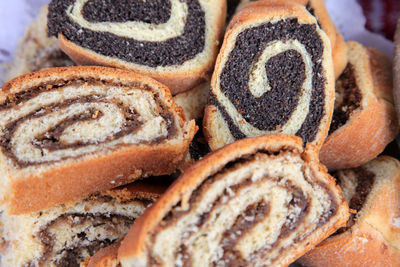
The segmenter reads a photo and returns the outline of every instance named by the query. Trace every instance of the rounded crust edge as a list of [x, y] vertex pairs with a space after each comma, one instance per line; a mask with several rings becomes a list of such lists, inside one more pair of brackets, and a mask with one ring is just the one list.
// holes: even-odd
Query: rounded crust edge
[[[146, 252], [146, 237], [163, 217], [167, 211], [181, 199], [183, 203], [188, 200], [193, 189], [202, 183], [205, 179], [219, 170], [229, 162], [245, 155], [251, 154], [260, 151], [267, 151], [271, 153], [283, 150], [290, 150], [295, 152], [301, 154], [305, 161], [311, 165], [317, 163], [316, 167], [311, 171], [316, 172], [326, 172], [326, 168], [321, 164], [318, 163], [318, 151], [314, 145], [310, 144], [304, 149], [300, 138], [295, 136], [278, 134], [273, 135], [242, 139], [215, 151], [205, 157], [187, 170], [167, 191], [157, 202], [144, 212], [142, 216], [137, 219], [119, 248], [118, 255], [120, 262], [124, 265], [134, 264], [136, 266], [146, 266], [147, 257]], [[304, 248], [309, 250], [333, 232], [339, 227], [345, 225], [348, 217], [348, 206], [342, 198], [342, 203], [338, 203], [338, 213], [341, 217], [335, 224], [330, 226], [325, 230], [326, 234], [315, 239]], [[324, 181], [333, 186], [341, 193], [340, 189], [336, 186], [333, 178], [325, 173], [326, 180]], [[293, 260], [304, 253], [305, 249], [299, 249], [293, 257]]]
[[[197, 129], [194, 121], [185, 122], [183, 110], [176, 105], [168, 88], [155, 80], [129, 71], [112, 68], [89, 66], [50, 68], [18, 77], [4, 85], [0, 94], [0, 101], [4, 101], [8, 93], [15, 93], [42, 82], [51, 81], [58, 79], [68, 80], [77, 77], [106, 79], [126, 82], [139, 81], [156, 86], [165, 99], [165, 103], [175, 112], [184, 136], [180, 143], [173, 146], [161, 143], [151, 146], [137, 145], [106, 155], [101, 155], [95, 158], [86, 158], [82, 161], [76, 161], [52, 168], [39, 174], [34, 173], [21, 179], [10, 177], [9, 192], [2, 200], [10, 214], [19, 214], [41, 210], [54, 205], [79, 199], [95, 191], [103, 191], [120, 185], [129, 183], [143, 176], [169, 174], [174, 172], [182, 160]], [[43, 190], [46, 190], [52, 194], [42, 194]], [[30, 196], [41, 196], [34, 198]], [[121, 177], [121, 170], [124, 170]]]
[[[356, 167], [366, 163], [374, 158], [383, 151], [387, 144], [393, 140], [399, 131], [399, 127], [395, 109], [393, 103], [392, 88], [393, 88], [391, 75], [386, 74], [390, 73], [391, 65], [390, 60], [381, 52], [376, 49], [363, 46], [353, 41], [349, 41], [346, 45], [349, 47], [349, 51], [356, 49], [358, 56], [357, 61], [361, 56], [364, 63], [354, 63], [360, 66], [359, 74], [368, 81], [366, 84], [371, 84], [372, 88], [368, 90], [364, 96], [367, 100], [361, 100], [365, 103], [362, 109], [354, 111], [347, 123], [329, 135], [322, 146], [320, 153], [320, 161], [327, 166], [329, 170], [333, 170]], [[365, 51], [362, 55], [359, 51]]]
[[210, 73], [209, 75], [210, 64], [203, 68], [196, 74], [185, 72], [167, 73], [161, 74], [153, 72], [145, 71], [139, 68], [134, 69], [124, 64], [119, 62], [119, 60], [112, 59], [108, 60], [104, 59], [88, 49], [79, 46], [69, 41], [60, 33], [58, 37], [61, 50], [71, 58], [77, 65], [100, 65], [106, 67], [113, 67], [130, 70], [146, 76], [150, 76], [156, 80], [166, 85], [170, 88], [172, 94], [176, 94], [187, 91], [193, 88], [197, 85], [209, 79]]
[[[277, 0], [265, 0], [246, 4], [232, 19], [228, 25], [221, 49], [216, 61], [216, 63], [212, 77], [210, 94], [213, 94], [213, 92], [218, 85], [218, 79], [217, 74], [219, 74], [224, 66], [222, 66], [223, 58], [227, 56], [225, 50], [227, 50], [228, 44], [231, 40], [236, 30], [244, 25], [250, 25], [259, 20], [265, 20], [266, 16], [269, 18], [275, 18], [279, 16], [283, 16], [290, 17], [296, 15], [300, 23], [317, 23], [315, 17], [310, 14], [302, 4], [296, 2]], [[321, 30], [317, 26], [317, 32], [325, 46], [323, 52], [322, 56], [325, 60], [323, 65], [326, 75], [325, 89], [326, 99], [324, 103], [325, 121], [323, 116], [318, 132], [316, 134], [315, 139], [312, 143], [320, 149], [327, 137], [333, 113], [335, 93], [334, 86], [335, 79], [334, 78], [331, 43], [326, 33]], [[205, 135], [208, 142], [212, 149], [218, 148], [222, 145], [219, 139], [214, 137], [213, 133], [217, 132], [211, 121], [215, 119], [214, 113], [219, 109], [213, 105], [208, 104], [205, 109], [204, 122], [203, 121]]]
[[334, 267], [345, 266], [350, 262], [356, 266], [398, 266], [400, 263], [400, 251], [388, 245], [380, 233], [376, 231], [373, 227], [367, 224], [363, 224], [356, 230], [341, 236], [341, 239], [330, 240], [328, 239], [309, 252], [299, 259], [300, 263], [310, 267], [325, 266], [330, 266]]
[[[358, 217], [356, 223], [350, 229], [343, 233], [329, 237], [315, 248], [299, 259], [299, 262], [309, 267], [326, 266], [331, 266], [335, 267], [344, 266], [351, 262], [355, 266], [396, 266], [400, 265], [400, 243], [396, 237], [400, 235], [400, 227], [395, 227], [393, 219], [397, 216], [400, 216], [399, 204], [400, 198], [400, 163], [395, 159], [388, 156], [380, 156], [366, 165], [368, 169], [375, 170], [379, 176], [383, 174], [383, 177], [377, 181], [376, 188], [372, 190], [366, 202], [367, 206], [363, 207], [361, 216]], [[385, 168], [383, 171], [379, 170]]]
[[340, 169], [356, 167], [366, 163], [374, 158], [383, 151], [387, 144], [391, 142], [395, 137], [398, 131], [397, 121], [395, 111], [393, 105], [382, 99], [381, 100], [370, 98], [368, 107], [352, 117], [348, 123], [339, 130], [339, 129], [327, 138], [320, 151], [320, 161], [327, 166], [330, 171]]
[[93, 256], [89, 259], [85, 260], [85, 264], [81, 264], [81, 267], [113, 267], [118, 265], [117, 255], [119, 246], [120, 246], [120, 242], [117, 242], [100, 250]]
[[206, 64], [202, 66], [198, 66], [194, 63], [190, 70], [191, 71], [175, 71], [167, 72], [147, 71], [140, 68], [132, 68], [128, 64], [120, 63], [124, 61], [110, 57], [107, 57], [80, 46], [70, 41], [61, 33], [58, 34], [59, 43], [61, 50], [65, 53], [78, 65], [100, 65], [108, 67], [115, 67], [123, 69], [127, 69], [144, 75], [149, 76], [162, 83], [167, 85], [173, 95], [180, 93], [185, 92], [210, 79], [215, 64], [215, 60], [219, 50], [219, 45], [223, 35], [223, 31], [226, 18], [226, 13], [227, 5], [225, 0], [212, 0], [218, 2], [217, 10], [220, 10], [220, 16], [212, 22], [216, 23], [212, 26], [215, 30], [213, 38], [217, 42], [213, 43], [212, 54]]

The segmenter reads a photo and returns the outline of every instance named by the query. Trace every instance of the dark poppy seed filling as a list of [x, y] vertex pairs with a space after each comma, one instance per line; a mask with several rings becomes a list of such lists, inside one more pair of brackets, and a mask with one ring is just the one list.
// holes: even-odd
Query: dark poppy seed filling
[[331, 134], [344, 125], [345, 125], [350, 118], [353, 112], [361, 106], [362, 96], [361, 92], [357, 84], [354, 74], [355, 70], [353, 65], [349, 63], [345, 69], [336, 82], [336, 93], [335, 106], [331, 124], [329, 134]]
[[[187, 8], [187, 14], [182, 35], [171, 37], [159, 42], [153, 41], [143, 41], [120, 36], [113, 32], [95, 31], [81, 26], [70, 17], [67, 12], [71, 6], [76, 5], [76, 0], [54, 0], [49, 4], [48, 26], [49, 34], [57, 37], [60, 32], [70, 41], [80, 46], [91, 50], [104, 56], [116, 58], [129, 62], [151, 67], [164, 66], [180, 65], [187, 61], [192, 59], [197, 55], [203, 51], [205, 44], [205, 14], [198, 0], [189, 0], [185, 1]], [[123, 23], [133, 22], [137, 21], [157, 25], [165, 22], [170, 18], [172, 2], [164, 0], [162, 1], [155, 0], [147, 1], [110, 1], [88, 0], [85, 4], [82, 10], [82, 17], [88, 21], [96, 23], [100, 22]]]
[[159, 24], [167, 22], [171, 13], [171, 4], [170, 0], [148, 0], [144, 1], [130, 0], [89, 0], [84, 4], [82, 12], [83, 17], [88, 21], [93, 22], [115, 22], [138, 21], [154, 24]]
[[[272, 131], [282, 128], [292, 116], [300, 101], [306, 94], [300, 95], [303, 86], [310, 91], [308, 110], [304, 120], [295, 134], [302, 138], [304, 142], [312, 142], [316, 137], [322, 118], [325, 114], [325, 71], [322, 65], [323, 43], [317, 31], [317, 25], [299, 24], [297, 19], [288, 19], [273, 23], [267, 23], [243, 30], [236, 38], [235, 45], [228, 55], [227, 60], [220, 75], [220, 90], [246, 122], [257, 129], [263, 131]], [[268, 88], [261, 96], [254, 96], [250, 85], [254, 64], [258, 62], [262, 56], [263, 52], [278, 41], [289, 47], [291, 42], [298, 42], [305, 50], [289, 48], [269, 58], [265, 65], [265, 69], [267, 80], [263, 87]], [[228, 114], [229, 110], [218, 101], [217, 96], [211, 94], [210, 103], [216, 105], [221, 112], [229, 127], [230, 131], [235, 139], [240, 139], [247, 136]], [[306, 77], [307, 65], [303, 60], [310, 60], [312, 67], [312, 78]], [[312, 79], [308, 84], [307, 79]]]
[[[128, 105], [123, 98], [128, 96], [112, 97], [106, 96], [104, 90], [101, 94], [97, 93], [88, 95], [79, 95], [64, 99], [60, 103], [54, 102], [48, 104], [44, 104], [15, 119], [8, 121], [3, 127], [1, 138], [0, 146], [4, 153], [17, 165], [21, 168], [38, 164], [50, 163], [69, 158], [77, 158], [96, 151], [101, 148], [84, 152], [82, 154], [70, 156], [69, 154], [55, 160], [45, 159], [46, 154], [57, 153], [60, 151], [67, 151], [71, 149], [82, 149], [86, 147], [102, 145], [121, 140], [115, 147], [119, 147], [129, 143], [125, 143], [122, 139], [127, 136], [132, 136], [142, 128], [145, 122], [141, 116], [140, 112], [133, 106]], [[126, 90], [137, 89], [145, 94], [149, 94], [154, 98], [155, 110], [165, 123], [167, 134], [158, 136], [151, 140], [139, 140], [138, 143], [157, 143], [174, 136], [177, 132], [176, 123], [173, 114], [168, 109], [155, 91], [151, 88], [143, 84], [121, 84], [108, 82], [97, 80], [82, 80], [78, 79], [71, 81], [53, 81], [9, 96], [0, 106], [0, 111], [3, 112], [14, 110], [16, 106], [24, 106], [27, 102], [53, 92], [58, 92], [64, 90], [70, 86], [84, 86], [88, 85], [102, 88], [104, 84]], [[75, 111], [70, 115], [52, 124], [48, 129], [33, 136], [29, 145], [35, 149], [41, 151], [41, 158], [21, 159], [19, 153], [16, 154], [16, 145], [14, 141], [16, 133], [24, 124], [29, 128], [31, 122], [40, 120], [45, 121], [56, 113], [78, 105], [86, 105], [81, 111]], [[103, 111], [104, 106], [107, 108], [112, 107], [119, 112], [123, 119], [113, 132], [105, 131], [106, 136], [67, 142], [63, 141], [62, 137], [67, 129], [84, 122], [93, 123], [98, 122], [105, 116], [111, 116]]]
[[[174, 255], [177, 265], [188, 266], [196, 265], [196, 261], [192, 252], [196, 246], [204, 243], [191, 243], [199, 240], [206, 234], [198, 234], [203, 232], [218, 237], [218, 247], [221, 251], [217, 254], [216, 259], [210, 263], [214, 266], [229, 266], [233, 265], [244, 266], [252, 265], [253, 260], [264, 258], [266, 254], [282, 249], [281, 244], [284, 239], [289, 238], [295, 240], [292, 242], [300, 242], [308, 236], [309, 232], [290, 237], [304, 222], [310, 211], [312, 201], [309, 193], [294, 182], [287, 178], [281, 177], [273, 177], [266, 174], [256, 180], [251, 173], [243, 174], [243, 178], [236, 176], [235, 180], [224, 185], [223, 189], [216, 189], [218, 184], [226, 180], [226, 176], [234, 175], [235, 171], [248, 165], [255, 164], [269, 152], [260, 151], [254, 154], [246, 156], [226, 164], [225, 168], [220, 170], [207, 178], [193, 190], [187, 202], [188, 206], [182, 209], [182, 203], [178, 202], [162, 219], [151, 236], [148, 245], [158, 247], [165, 239], [164, 231], [172, 231], [179, 237], [179, 244], [174, 244], [175, 248]], [[254, 233], [254, 228], [266, 225], [273, 228], [272, 232], [277, 233], [276, 238], [272, 239], [270, 244], [261, 246], [243, 258], [240, 243]], [[248, 202], [246, 196], [259, 193], [250, 191], [250, 188], [264, 187], [269, 188], [274, 187], [277, 191], [286, 192], [290, 195], [290, 199], [281, 207], [272, 207], [276, 204], [275, 195], [271, 195], [268, 200], [264, 198], [255, 198]], [[329, 218], [337, 214], [338, 204], [325, 184], [320, 184], [321, 191], [328, 195], [330, 205], [323, 215], [319, 216], [318, 226], [325, 224]], [[218, 217], [222, 217], [227, 206], [231, 207], [235, 215], [229, 217], [231, 221], [225, 229], [219, 229], [217, 233], [213, 231], [213, 226], [218, 227]], [[282, 225], [268, 225], [268, 217], [277, 215], [277, 210], [286, 209]], [[152, 253], [150, 248], [147, 261], [151, 264], [163, 264], [163, 259]], [[271, 157], [279, 157], [291, 152], [283, 152]], [[278, 257], [273, 255], [268, 264], [273, 263]], [[246, 204], [234, 206], [238, 199]], [[209, 196], [211, 191], [220, 193], [216, 195]], [[175, 233], [179, 224], [180, 233]], [[263, 191], [264, 196], [267, 191]], [[305, 178], [307, 182], [309, 178]]]

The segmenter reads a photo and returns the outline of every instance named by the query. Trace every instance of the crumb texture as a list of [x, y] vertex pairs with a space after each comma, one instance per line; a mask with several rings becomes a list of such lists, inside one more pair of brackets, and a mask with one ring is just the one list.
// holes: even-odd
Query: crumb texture
[[111, 151], [117, 147], [123, 145], [160, 142], [175, 135], [177, 124], [173, 113], [156, 90], [144, 84], [125, 85], [116, 83], [107, 84], [99, 80], [91, 80], [79, 79], [67, 82], [61, 81], [36, 87], [8, 96], [5, 102], [0, 105], [1, 145], [2, 151], [19, 167], [56, 162], [71, 158], [75, 158], [90, 153], [105, 151]]
[[70, 41], [104, 56], [117, 58], [129, 62], [152, 67], [178, 65], [194, 58], [203, 51], [206, 45], [206, 27], [206, 15], [201, 3], [202, 1], [195, 0], [181, 1], [177, 0], [159, 1], [154, 0], [146, 1], [127, 1], [69, 0], [57, 0], [50, 3], [49, 28], [50, 34], [57, 36], [60, 32]]
[[[219, 56], [220, 60], [215, 70], [208, 104], [216, 107], [216, 112], [206, 113], [207, 128], [212, 141], [210, 145], [213, 149], [221, 147], [228, 141], [270, 134], [282, 133], [295, 135], [301, 137], [304, 142], [321, 143], [321, 136], [325, 135], [332, 101], [329, 97], [333, 88], [328, 86], [329, 72], [326, 68], [327, 64], [325, 42], [316, 24], [299, 23], [297, 18], [279, 19], [266, 17], [264, 22], [245, 21], [233, 25], [231, 31], [225, 38], [223, 47]], [[222, 137], [222, 135], [232, 135], [231, 140]]]
[[39, 212], [22, 215], [10, 215], [3, 213], [0, 218], [1, 222], [4, 226], [1, 233], [8, 246], [2, 254], [1, 266], [79, 266], [86, 258], [94, 255], [98, 250], [111, 244], [127, 233], [134, 221], [145, 209], [152, 202], [148, 200], [131, 199], [121, 203], [111, 196], [98, 194], [80, 201], [69, 207], [61, 205]]
[[[163, 211], [162, 219], [146, 234], [145, 254], [143, 261], [148, 266], [261, 266], [278, 264], [283, 262], [290, 263], [296, 253], [310, 243], [321, 237], [321, 229], [329, 227], [337, 220], [341, 203], [339, 195], [336, 188], [329, 187], [325, 180], [315, 175], [299, 155], [292, 151], [283, 151], [274, 153], [259, 152], [239, 158], [226, 164], [223, 168], [205, 179], [195, 188], [189, 192], [170, 208]], [[120, 262], [125, 266], [133, 263], [123, 259]]]

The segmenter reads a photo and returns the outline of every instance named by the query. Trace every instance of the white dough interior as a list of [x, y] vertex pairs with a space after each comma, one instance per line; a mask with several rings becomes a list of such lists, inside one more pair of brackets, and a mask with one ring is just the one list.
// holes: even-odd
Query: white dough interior
[[[221, 244], [222, 237], [226, 230], [231, 228], [235, 221], [250, 205], [264, 202], [271, 206], [268, 214], [245, 232], [232, 232], [231, 235], [237, 235], [239, 238], [235, 245], [229, 249], [237, 252], [241, 258], [257, 266], [273, 264], [278, 257], [289, 257], [296, 248], [302, 245], [302, 241], [316, 229], [319, 222], [329, 215], [331, 201], [326, 190], [313, 181], [312, 174], [305, 170], [301, 157], [288, 155], [272, 156], [260, 154], [244, 163], [240, 163], [214, 176], [210, 186], [209, 182], [205, 188], [198, 193], [195, 202], [189, 202], [185, 199], [177, 206], [172, 209], [176, 211], [188, 211], [170, 223], [165, 222], [166, 226], [154, 232], [155, 238], [151, 245], [151, 255], [164, 266], [182, 266], [185, 259], [190, 255], [190, 261], [195, 266], [209, 266], [213, 264], [220, 266], [227, 266], [225, 260], [221, 257], [225, 254]], [[283, 238], [279, 236], [283, 227], [289, 227], [301, 217], [301, 207], [289, 204], [295, 199], [294, 192], [286, 189], [287, 185], [300, 189], [302, 193], [308, 200], [308, 210], [295, 229]], [[271, 249], [264, 258], [260, 259], [256, 250]], [[204, 214], [208, 214], [207, 218], [201, 225], [197, 224]], [[186, 253], [181, 254], [180, 250], [182, 246], [187, 247]], [[252, 183], [243, 183], [249, 179]], [[248, 218], [249, 222], [255, 218]]]
[[[79, 259], [83, 261], [86, 257], [91, 256], [85, 246], [89, 246], [97, 241], [115, 241], [128, 232], [130, 225], [126, 219], [119, 219], [118, 216], [124, 216], [132, 221], [144, 212], [147, 206], [146, 202], [135, 200], [120, 203], [114, 199], [104, 199], [100, 197], [99, 199], [88, 199], [79, 201], [75, 205], [67, 207], [60, 205], [54, 207], [40, 212], [20, 215], [10, 215], [4, 212], [0, 217], [0, 222], [3, 226], [0, 233], [8, 245], [4, 253], [1, 254], [0, 266], [22, 266], [30, 262], [36, 266], [38, 266], [47, 246], [42, 241], [40, 237], [40, 232], [49, 225], [48, 233], [54, 241], [51, 253], [46, 261], [41, 263], [41, 266], [53, 266], [56, 261], [62, 258], [68, 248], [72, 249], [78, 247], [82, 247], [79, 251]], [[107, 224], [91, 219], [91, 216], [102, 216], [110, 218]], [[81, 216], [74, 215], [79, 213]]]
[[[153, 92], [139, 89], [129, 89], [116, 86], [112, 87], [93, 84], [83, 84], [78, 86], [74, 85], [68, 85], [56, 90], [43, 92], [24, 103], [17, 109], [4, 110], [0, 112], [0, 121], [1, 129], [0, 134], [4, 134], [4, 126], [36, 111], [36, 116], [44, 112], [43, 107], [55, 104], [61, 104], [66, 101], [92, 95], [98, 102], [73, 103], [66, 106], [55, 107], [47, 114], [37, 117], [32, 117], [24, 121], [17, 126], [10, 142], [10, 148], [19, 161], [30, 163], [36, 163], [62, 160], [63, 158], [74, 157], [84, 154], [99, 151], [109, 150], [120, 144], [137, 144], [143, 142], [149, 142], [155, 139], [168, 136], [167, 122], [160, 113], [160, 108], [155, 99]], [[89, 120], [77, 121], [66, 127], [61, 134], [59, 143], [66, 145], [73, 144], [79, 141], [88, 144], [83, 146], [65, 148], [52, 150], [36, 146], [37, 137], [44, 136], [53, 128], [57, 128], [61, 121], [72, 118], [76, 115], [84, 113], [91, 109], [95, 110], [94, 118]], [[139, 114], [137, 120], [142, 123], [138, 130], [126, 134], [119, 138], [112, 137], [121, 130], [127, 122], [121, 106], [134, 110]]]
[[[312, 91], [313, 64], [310, 56], [303, 44], [296, 40], [288, 40], [284, 42], [279, 40], [269, 43], [263, 48], [263, 52], [257, 62], [253, 62], [250, 72], [249, 83], [249, 89], [255, 98], [259, 98], [266, 92], [271, 91], [266, 73], [265, 65], [270, 58], [288, 50], [295, 50], [301, 55], [305, 66], [305, 78], [299, 93], [299, 101], [295, 109], [286, 123], [281, 125], [277, 130], [261, 130], [251, 125], [243, 115], [239, 113], [234, 105], [225, 94], [221, 91], [219, 78], [217, 75], [217, 82], [213, 91], [218, 101], [225, 109], [229, 116], [242, 133], [248, 137], [253, 137], [271, 134], [282, 133], [295, 135], [301, 127], [307, 117], [309, 108]], [[234, 47], [235, 41], [231, 43], [228, 50], [227, 55]], [[223, 67], [229, 57], [222, 58], [221, 66]]]
[[90, 0], [77, 0], [67, 9], [67, 14], [71, 20], [75, 22], [82, 27], [93, 31], [102, 32], [110, 32], [118, 36], [132, 39], [140, 41], [159, 42], [164, 41], [168, 39], [177, 37], [183, 34], [186, 20], [188, 15], [188, 10], [187, 5], [185, 2], [177, 0], [171, 0], [171, 12], [169, 20], [167, 22], [160, 24], [152, 24], [139, 21], [117, 22], [92, 22], [88, 21], [83, 17], [82, 12], [83, 6]]

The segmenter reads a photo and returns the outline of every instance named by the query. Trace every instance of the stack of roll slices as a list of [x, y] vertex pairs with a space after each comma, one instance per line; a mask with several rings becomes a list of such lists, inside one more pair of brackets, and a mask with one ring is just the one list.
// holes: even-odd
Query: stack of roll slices
[[1, 266], [285, 266], [290, 264], [308, 266], [400, 266], [400, 162], [383, 152], [399, 132], [393, 96], [392, 63], [381, 51], [352, 41], [345, 42], [330, 18], [323, 0], [212, 0], [152, 0], [148, 1], [52, 0], [40, 13], [21, 39], [13, 60], [6, 69], [5, 84], [0, 93], [1, 169], [3, 173], [0, 185], [0, 244]]

